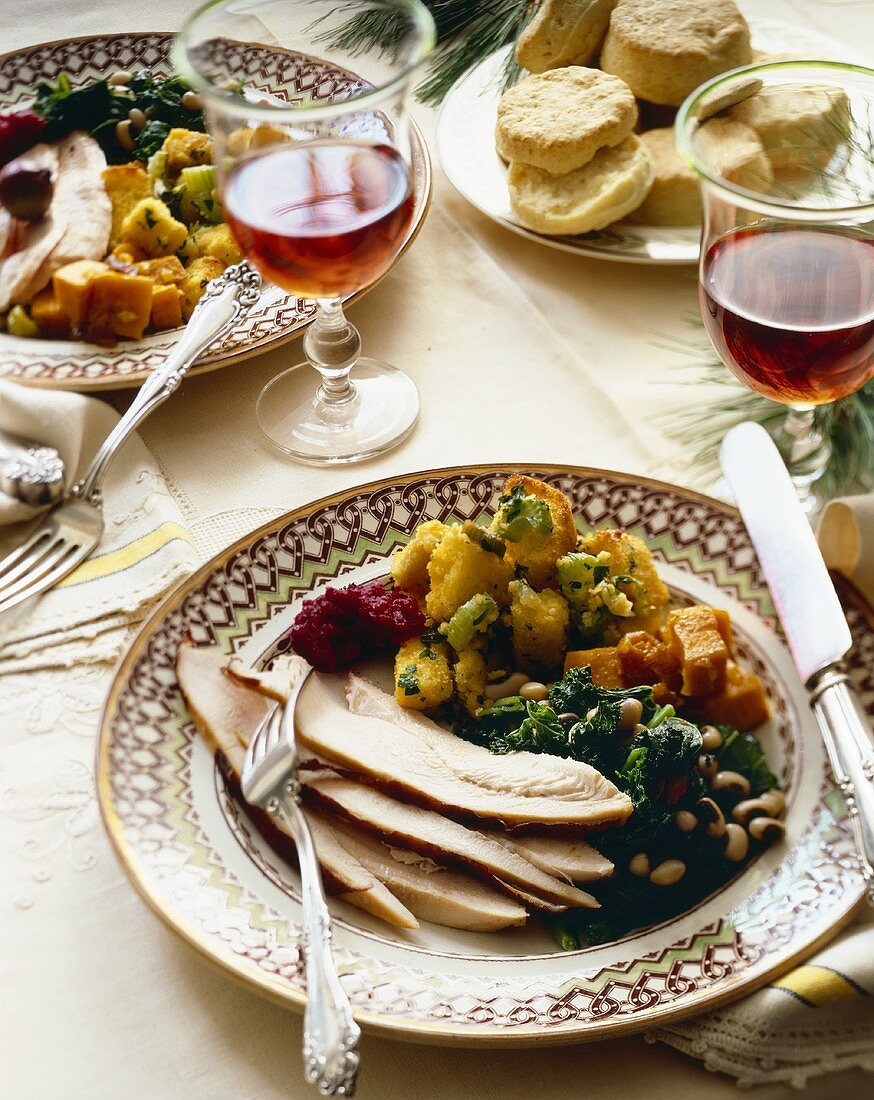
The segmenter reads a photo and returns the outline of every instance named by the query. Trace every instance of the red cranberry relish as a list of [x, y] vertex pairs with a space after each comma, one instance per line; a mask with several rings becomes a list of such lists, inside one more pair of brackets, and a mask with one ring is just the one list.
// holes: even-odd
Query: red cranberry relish
[[304, 602], [289, 632], [289, 637], [295, 651], [319, 671], [332, 672], [347, 667], [363, 656], [401, 643], [421, 633], [425, 626], [425, 619], [413, 595], [394, 589], [388, 590], [378, 579], [365, 584], [326, 589], [321, 595]]

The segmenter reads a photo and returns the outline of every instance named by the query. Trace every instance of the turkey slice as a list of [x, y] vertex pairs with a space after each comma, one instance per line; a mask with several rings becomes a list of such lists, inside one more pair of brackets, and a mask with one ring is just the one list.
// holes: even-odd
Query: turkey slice
[[613, 863], [585, 841], [551, 837], [524, 837], [512, 838], [495, 831], [487, 834], [497, 842], [517, 852], [531, 863], [549, 873], [563, 878], [570, 882], [581, 882], [597, 880], [612, 875], [614, 868]]
[[400, 802], [372, 788], [345, 777], [305, 777], [306, 793], [318, 804], [391, 842], [439, 861], [459, 864], [492, 881], [524, 891], [531, 899], [531, 904], [543, 908], [542, 902], [597, 909], [598, 903], [592, 896], [535, 866], [511, 848], [505, 847], [494, 839], [430, 810]]
[[[299, 697], [295, 712], [295, 729], [300, 743], [330, 761], [340, 772], [350, 772], [363, 781], [382, 788], [403, 800], [413, 801], [454, 816], [503, 824], [507, 829], [540, 829], [554, 827], [576, 831], [623, 823], [632, 811], [632, 801], [594, 768], [575, 761], [524, 752], [497, 755], [461, 739], [425, 718], [395, 722], [348, 710], [335, 697], [321, 674], [311, 674]], [[351, 683], [348, 700], [354, 708], [362, 696], [361, 681]]]

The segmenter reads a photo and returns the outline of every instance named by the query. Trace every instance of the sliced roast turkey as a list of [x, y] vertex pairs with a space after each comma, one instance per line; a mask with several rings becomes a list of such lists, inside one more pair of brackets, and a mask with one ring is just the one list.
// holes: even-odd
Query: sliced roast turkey
[[[576, 761], [523, 752], [494, 755], [486, 749], [464, 741], [425, 718], [403, 724], [352, 711], [344, 707], [321, 674], [311, 674], [299, 697], [295, 712], [295, 727], [299, 743], [330, 761], [337, 770], [354, 775], [399, 797], [454, 816], [504, 824], [505, 828], [537, 830], [552, 827], [577, 830], [622, 824], [633, 810], [630, 799], [591, 766]], [[349, 704], [354, 705], [356, 683], [350, 687]]]
[[426, 857], [389, 845], [337, 818], [325, 818], [324, 822], [347, 852], [385, 884], [402, 903], [419, 918], [435, 924], [468, 931], [489, 932], [525, 924], [528, 914], [522, 905], [471, 877], [445, 869]]
[[499, 843], [517, 852], [531, 863], [545, 871], [571, 882], [595, 881], [613, 875], [614, 864], [585, 841], [553, 837], [538, 837], [530, 836], [513, 838], [494, 830], [488, 835]]
[[598, 902], [592, 896], [535, 866], [512, 848], [505, 847], [492, 838], [431, 810], [397, 801], [378, 790], [346, 778], [325, 776], [305, 779], [307, 796], [318, 804], [391, 842], [439, 861], [462, 866], [501, 885], [505, 883], [528, 894], [533, 905], [543, 908], [542, 902], [570, 907], [598, 908]]
[[[337, 820], [329, 820], [307, 813], [327, 891], [398, 927], [417, 928], [416, 917], [449, 927], [484, 932], [524, 924], [528, 913], [522, 906], [472, 878], [441, 868], [416, 853], [386, 845]], [[215, 647], [197, 647], [187, 639], [179, 645], [176, 664], [177, 678], [195, 723], [211, 751], [222, 759], [232, 795], [242, 801], [240, 783], [246, 747], [253, 731], [276, 703], [228, 673], [228, 659]], [[286, 859], [296, 863], [295, 848], [282, 824], [256, 808], [247, 807], [263, 834]], [[289, 686], [295, 683], [302, 670], [292, 662], [276, 670], [269, 686], [279, 694], [285, 675]], [[266, 685], [256, 677], [260, 690]]]
[[[245, 745], [261, 720], [276, 704], [253, 690], [236, 685], [226, 673], [227, 657], [216, 647], [198, 647], [186, 639], [178, 647], [176, 663], [177, 679], [195, 724], [214, 756], [223, 758], [232, 794], [242, 801], [240, 784], [245, 755]], [[356, 860], [321, 823], [316, 823], [313, 838], [328, 891], [395, 926], [414, 928], [419, 925], [413, 914], [375, 875]], [[250, 806], [249, 812], [261, 830], [285, 858], [296, 862], [293, 843], [278, 838], [289, 835], [283, 823]]]

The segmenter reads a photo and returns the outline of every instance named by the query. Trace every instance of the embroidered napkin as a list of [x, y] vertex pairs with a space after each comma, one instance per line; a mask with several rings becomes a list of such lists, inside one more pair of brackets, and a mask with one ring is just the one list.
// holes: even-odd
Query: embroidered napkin
[[[199, 564], [190, 537], [162, 476], [139, 436], [129, 438], [110, 470], [104, 489], [105, 534], [92, 556], [34, 604], [0, 618], [0, 675], [28, 670], [110, 660], [118, 654], [132, 625], [140, 621], [157, 598]], [[97, 448], [118, 420], [117, 414], [103, 402], [76, 394], [32, 389], [0, 381], [0, 431], [55, 447], [66, 462], [68, 485], [80, 477]], [[0, 553], [5, 553], [25, 538], [40, 512], [0, 494]]]

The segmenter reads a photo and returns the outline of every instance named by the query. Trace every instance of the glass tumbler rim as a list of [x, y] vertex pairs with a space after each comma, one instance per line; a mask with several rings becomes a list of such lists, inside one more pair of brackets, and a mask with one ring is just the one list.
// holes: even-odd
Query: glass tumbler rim
[[695, 173], [703, 185], [711, 187], [724, 199], [741, 204], [747, 208], [777, 218], [790, 217], [794, 220], [827, 222], [858, 221], [874, 216], [874, 201], [844, 205], [819, 206], [763, 194], [740, 186], [712, 171], [703, 164], [694, 147], [692, 137], [696, 111], [705, 99], [716, 90], [736, 82], [739, 77], [793, 70], [803, 73], [821, 71], [836, 75], [842, 73], [855, 74], [871, 81], [871, 97], [874, 104], [874, 69], [853, 63], [814, 59], [785, 59], [742, 66], [711, 78], [690, 93], [679, 108], [674, 123], [675, 142], [682, 158]]
[[[391, 0], [391, 4], [409, 15], [411, 27], [417, 32], [416, 48], [404, 65], [390, 80], [351, 97], [314, 106], [280, 102], [260, 103], [243, 99], [232, 91], [213, 83], [192, 61], [189, 50], [191, 34], [205, 17], [228, 5], [233, 0], [210, 0], [188, 17], [174, 38], [171, 47], [171, 60], [176, 71], [212, 106], [264, 122], [277, 121], [277, 115], [302, 123], [343, 116], [354, 110], [365, 110], [403, 91], [409, 84], [413, 75], [432, 51], [436, 43], [436, 27], [431, 13], [420, 0]], [[270, 46], [278, 51], [298, 52], [293, 45], [284, 47]]]

